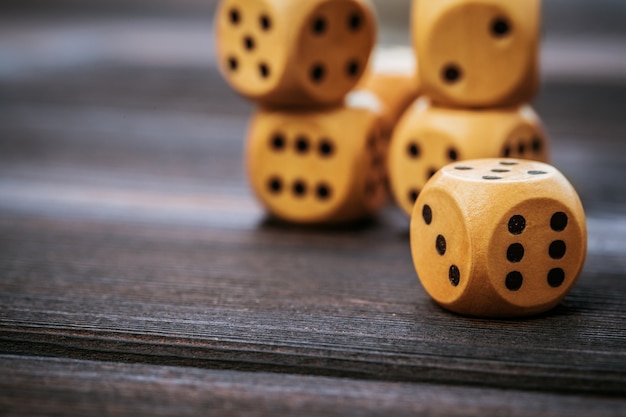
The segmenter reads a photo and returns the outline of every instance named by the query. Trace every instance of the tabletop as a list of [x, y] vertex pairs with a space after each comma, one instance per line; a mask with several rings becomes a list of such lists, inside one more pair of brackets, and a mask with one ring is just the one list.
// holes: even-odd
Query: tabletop
[[618, 416], [626, 414], [626, 61], [626, 44], [622, 35], [547, 38], [542, 49], [542, 88], [533, 104], [546, 124], [552, 145], [553, 163], [572, 182], [584, 203], [589, 233], [587, 261], [578, 283], [556, 309], [540, 316], [511, 320], [469, 318], [446, 312], [431, 301], [420, 284], [411, 261], [407, 218], [391, 204], [373, 219], [341, 227], [301, 227], [270, 218], [249, 191], [242, 157], [245, 133], [254, 107], [230, 90], [215, 67], [210, 13], [193, 16], [138, 16], [131, 14], [121, 16], [5, 15], [0, 21], [0, 415], [195, 415], [208, 412], [224, 415]]

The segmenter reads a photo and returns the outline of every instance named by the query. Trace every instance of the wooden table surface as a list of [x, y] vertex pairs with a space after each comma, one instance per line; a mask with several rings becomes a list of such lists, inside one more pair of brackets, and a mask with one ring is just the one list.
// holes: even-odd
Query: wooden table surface
[[205, 19], [47, 19], [32, 18], [0, 20], [0, 415], [250, 415], [615, 416], [626, 416], [626, 77], [623, 39], [547, 40], [544, 48], [543, 87], [535, 103], [550, 132], [554, 163], [576, 186], [587, 212], [589, 247], [586, 265], [578, 283], [560, 306], [548, 314], [520, 320], [486, 320], [453, 315], [432, 304], [417, 280], [409, 252], [408, 220], [391, 205], [374, 220], [342, 228], [307, 228], [285, 225], [268, 218], [248, 190], [242, 159], [243, 139], [252, 107], [229, 90], [215, 69], [210, 23]]

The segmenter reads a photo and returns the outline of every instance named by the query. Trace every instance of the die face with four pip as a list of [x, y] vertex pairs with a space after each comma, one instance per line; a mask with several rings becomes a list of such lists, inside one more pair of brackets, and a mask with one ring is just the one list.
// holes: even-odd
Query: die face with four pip
[[547, 311], [559, 303], [574, 284], [583, 266], [586, 254], [587, 236], [584, 211], [577, 194], [565, 177], [552, 166], [539, 162], [506, 158], [464, 161], [447, 165], [430, 180], [417, 200], [412, 213], [410, 236], [413, 262], [422, 285], [435, 301], [449, 310], [466, 315], [489, 317], [509, 317], [531, 315]]
[[249, 130], [247, 144], [247, 167], [249, 180], [256, 195], [270, 213], [286, 221], [303, 224], [334, 223], [358, 220], [374, 213], [387, 201], [386, 175], [384, 161], [386, 143], [381, 136], [379, 113], [372, 109], [351, 104], [335, 108], [321, 110], [317, 112], [305, 111], [298, 112], [263, 109], [258, 111], [253, 118]]
[[547, 162], [549, 158], [549, 146], [546, 134], [537, 116], [529, 106], [523, 106], [478, 110], [440, 107], [432, 104], [428, 99], [420, 98], [404, 114], [395, 130], [390, 144], [388, 160], [390, 187], [395, 200], [407, 215], [411, 215], [414, 203], [427, 181], [442, 167], [452, 162], [470, 159], [497, 157], [515, 157]]
[[413, 3], [412, 18], [412, 39], [418, 58], [424, 93], [437, 102], [448, 106], [471, 107], [489, 107], [511, 105], [529, 101], [536, 91], [538, 84], [538, 46], [540, 33], [540, 0], [417, 0]]
[[219, 5], [215, 18], [218, 65], [226, 80], [237, 92], [261, 105], [278, 107], [285, 106], [318, 107], [341, 104], [344, 95], [357, 84], [367, 65], [376, 38], [376, 22], [371, 6], [366, 0], [322, 0], [300, 1], [268, 0], [224, 0]]

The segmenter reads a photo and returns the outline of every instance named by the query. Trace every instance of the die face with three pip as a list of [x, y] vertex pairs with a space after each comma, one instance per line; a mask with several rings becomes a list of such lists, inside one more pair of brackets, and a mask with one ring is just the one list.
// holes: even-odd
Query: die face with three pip
[[412, 39], [418, 57], [424, 93], [437, 102], [448, 106], [471, 107], [489, 107], [511, 105], [529, 101], [536, 91], [538, 84], [538, 60], [540, 28], [540, 0], [414, 0], [412, 14]]
[[474, 160], [450, 164], [441, 170], [430, 180], [417, 200], [412, 213], [410, 236], [413, 262], [422, 285], [435, 301], [449, 310], [466, 315], [489, 317], [509, 317], [531, 315], [547, 311], [558, 304], [575, 283], [584, 263], [586, 253], [587, 237], [585, 217], [582, 205], [573, 187], [561, 173], [552, 166], [539, 162], [506, 158]]
[[390, 144], [388, 160], [390, 186], [393, 196], [400, 207], [410, 216], [416, 199], [426, 183], [434, 173], [442, 167], [452, 162], [470, 159], [497, 157], [515, 157], [547, 162], [549, 158], [549, 146], [546, 134], [537, 116], [529, 106], [487, 109], [471, 109], [449, 108], [434, 105], [428, 100], [421, 97], [404, 114], [396, 127]]
[[367, 65], [376, 38], [376, 22], [371, 6], [366, 0], [320, 0], [304, 1], [264, 0], [223, 0], [217, 9], [215, 18], [218, 65], [227, 82], [240, 94], [265, 106], [287, 106], [318, 107], [340, 104], [345, 94], [357, 84]]
[[275, 216], [286, 221], [303, 224], [334, 223], [354, 221], [373, 214], [387, 202], [386, 174], [384, 160], [386, 144], [381, 135], [379, 114], [371, 109], [348, 104], [340, 107], [313, 112], [308, 111], [292, 112], [265, 109], [259, 110], [253, 118], [249, 130], [247, 142], [247, 167], [249, 180], [253, 190], [264, 206]]

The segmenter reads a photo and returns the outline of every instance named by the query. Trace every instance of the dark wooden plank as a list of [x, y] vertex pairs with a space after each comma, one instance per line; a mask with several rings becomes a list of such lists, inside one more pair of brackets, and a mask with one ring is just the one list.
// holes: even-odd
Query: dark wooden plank
[[209, 216], [208, 223], [170, 225], [157, 223], [91, 222], [3, 215], [1, 227], [0, 348], [3, 352], [169, 364], [353, 376], [381, 379], [450, 382], [563, 391], [572, 390], [624, 394], [626, 376], [624, 279], [624, 256], [591, 252], [584, 276], [563, 305], [547, 316], [513, 321], [498, 321], [463, 318], [447, 313], [431, 303], [418, 283], [410, 261], [406, 231], [391, 214], [376, 224], [350, 230], [327, 231], [286, 228], [264, 223], [256, 224], [247, 216], [221, 226], [210, 226], [223, 220], [219, 215]]
[[587, 417], [622, 416], [626, 405], [626, 400], [622, 399], [491, 389], [421, 384], [363, 381], [348, 379], [227, 371], [202, 370], [197, 368], [154, 366], [0, 355], [0, 407], [3, 415], [21, 416], [86, 415], [94, 416], [115, 414], [121, 416], [197, 415], [201, 414], [251, 416], [287, 415], [328, 416], [476, 416], [508, 416], [515, 417], [544, 415], [570, 417]]

